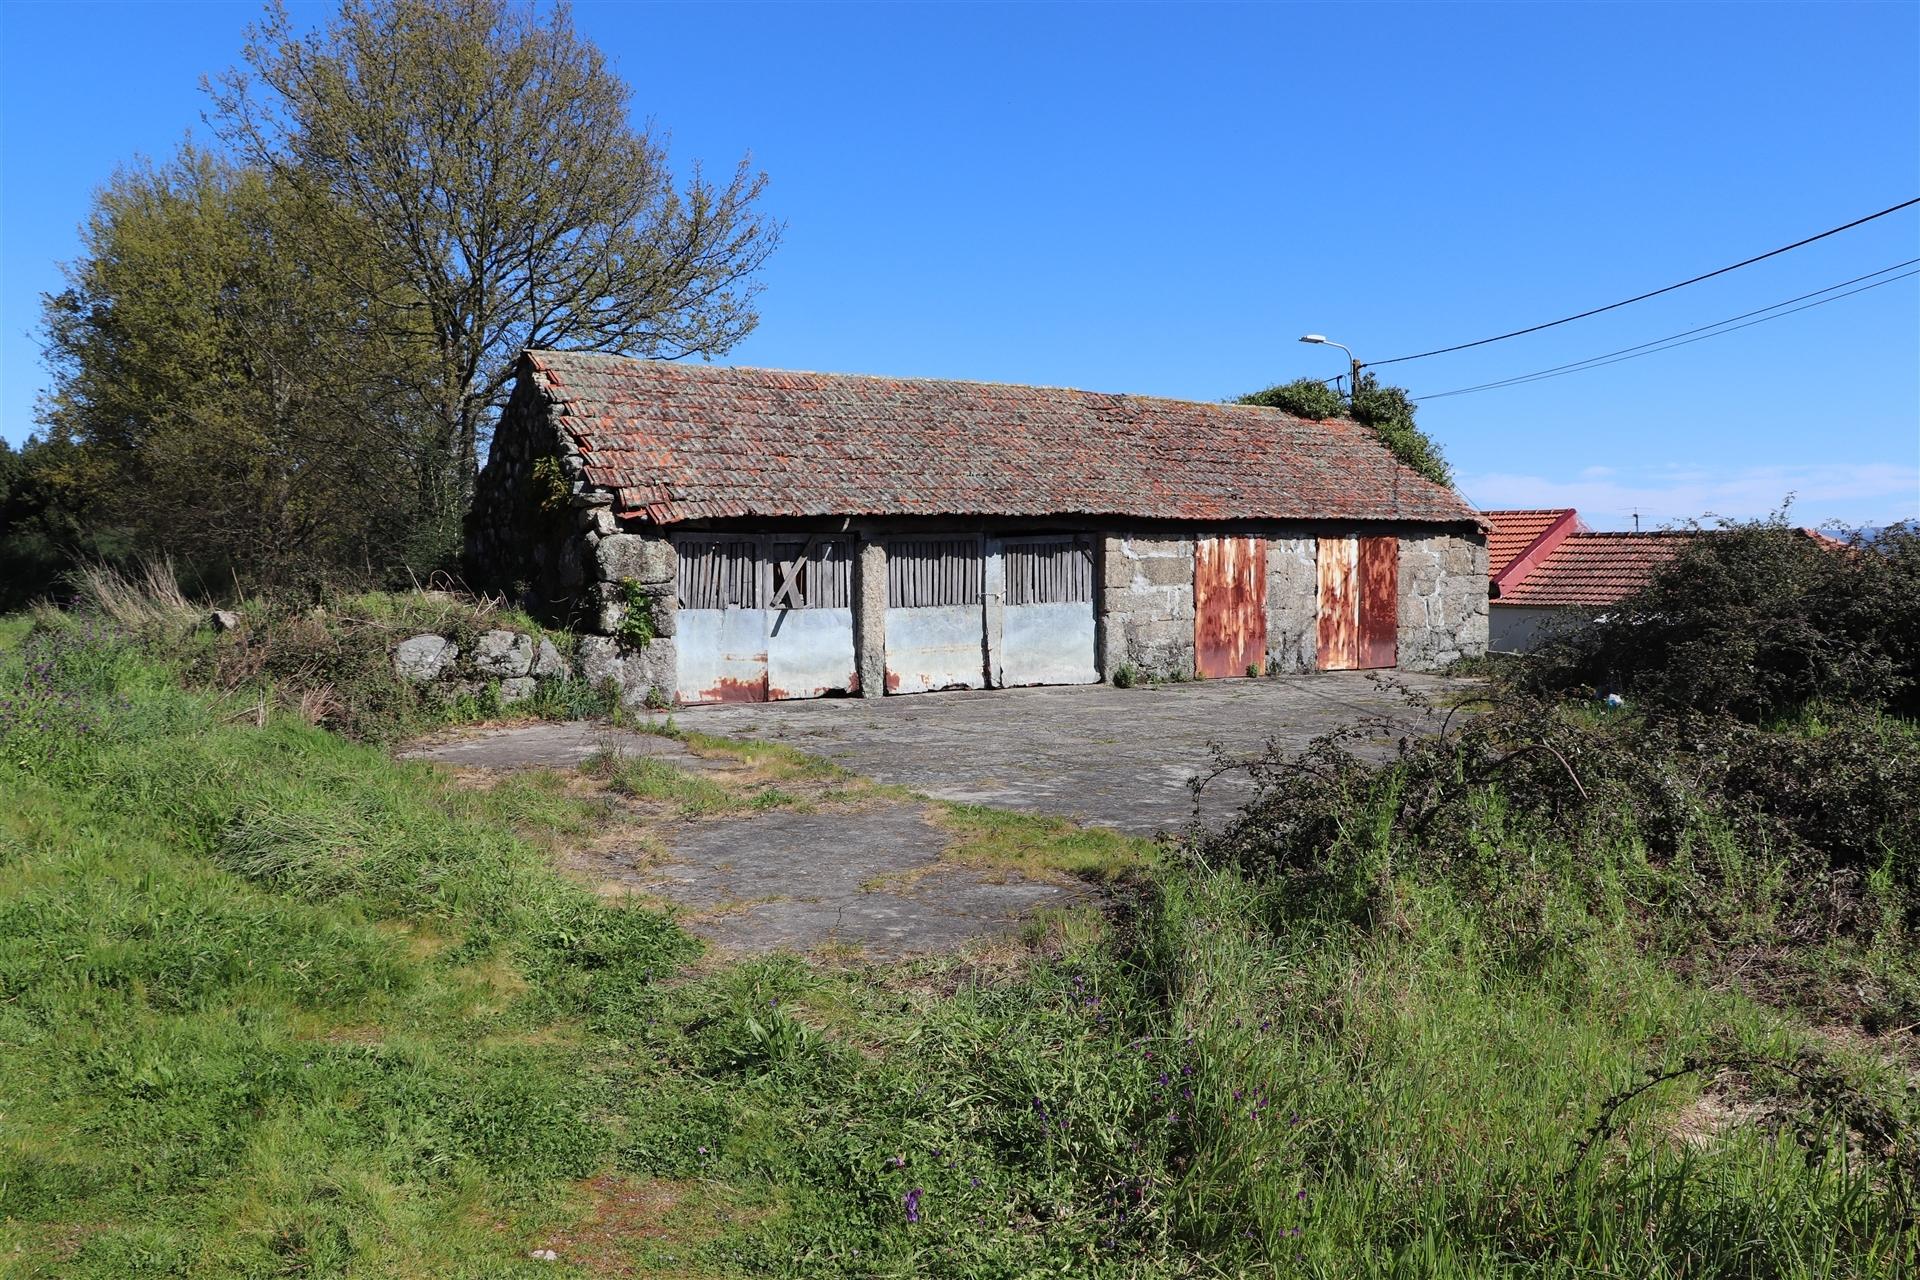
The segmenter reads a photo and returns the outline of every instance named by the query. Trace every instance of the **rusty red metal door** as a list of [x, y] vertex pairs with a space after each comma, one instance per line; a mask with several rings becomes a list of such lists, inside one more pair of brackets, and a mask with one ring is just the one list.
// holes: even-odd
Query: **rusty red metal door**
[[1395, 537], [1320, 538], [1317, 555], [1319, 597], [1317, 635], [1318, 667], [1323, 670], [1389, 668], [1397, 665], [1398, 593], [1397, 585], [1398, 541]]
[[1399, 543], [1397, 537], [1368, 537], [1357, 539], [1360, 583], [1359, 616], [1361, 666], [1365, 668], [1394, 668], [1397, 664], [1398, 598], [1397, 572]]
[[1194, 584], [1196, 675], [1202, 679], [1255, 675], [1264, 669], [1266, 640], [1266, 545], [1263, 538], [1229, 537], [1196, 538]]

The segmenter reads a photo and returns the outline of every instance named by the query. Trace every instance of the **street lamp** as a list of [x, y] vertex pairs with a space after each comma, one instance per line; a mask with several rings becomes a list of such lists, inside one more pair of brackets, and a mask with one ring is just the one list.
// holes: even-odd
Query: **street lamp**
[[1343, 344], [1331, 341], [1323, 335], [1309, 334], [1299, 338], [1300, 343], [1335, 346], [1349, 356], [1351, 381], [1350, 396], [1357, 394], [1360, 373], [1363, 366], [1351, 350]]

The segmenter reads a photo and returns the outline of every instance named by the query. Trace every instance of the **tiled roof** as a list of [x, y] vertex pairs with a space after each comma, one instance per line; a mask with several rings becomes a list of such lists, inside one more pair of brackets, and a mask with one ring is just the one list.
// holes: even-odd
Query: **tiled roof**
[[1614, 604], [1644, 585], [1661, 565], [1674, 557], [1694, 534], [1679, 532], [1595, 533], [1570, 533], [1532, 572], [1504, 589], [1494, 605], [1565, 606]]
[[555, 420], [579, 444], [591, 483], [616, 491], [621, 512], [662, 525], [703, 518], [877, 515], [1111, 515], [1184, 520], [1315, 518], [1480, 524], [1480, 516], [1456, 494], [1399, 464], [1366, 428], [1349, 421], [1307, 422], [1273, 409], [1001, 384], [760, 370], [648, 361], [588, 353], [529, 351], [522, 369], [550, 399]]
[[1491, 526], [1488, 538], [1488, 572], [1490, 578], [1497, 577], [1519, 556], [1532, 546], [1548, 529], [1572, 509], [1525, 509], [1521, 510], [1491, 510], [1480, 513]]

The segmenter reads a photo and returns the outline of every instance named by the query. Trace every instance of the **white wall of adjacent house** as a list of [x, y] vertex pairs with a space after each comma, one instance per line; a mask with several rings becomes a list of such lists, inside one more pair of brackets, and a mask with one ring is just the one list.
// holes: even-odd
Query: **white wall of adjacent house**
[[1490, 603], [1488, 649], [1496, 653], [1524, 653], [1532, 651], [1554, 636], [1590, 625], [1595, 619], [1592, 609], [1559, 606], [1511, 605], [1496, 600]]

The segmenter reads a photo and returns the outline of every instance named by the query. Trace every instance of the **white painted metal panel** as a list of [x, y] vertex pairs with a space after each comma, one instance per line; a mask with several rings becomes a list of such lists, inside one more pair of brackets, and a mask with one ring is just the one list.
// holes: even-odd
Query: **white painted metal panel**
[[768, 613], [765, 609], [682, 609], [676, 619], [676, 655], [678, 698], [683, 703], [716, 702], [754, 702], [768, 700]]
[[886, 616], [886, 653], [887, 693], [910, 693], [959, 688], [980, 688], [985, 686], [985, 662], [982, 608], [978, 604], [887, 609]]
[[772, 700], [817, 697], [830, 692], [851, 692], [858, 688], [853, 639], [853, 611], [849, 608], [807, 608], [770, 611], [771, 629], [766, 643], [768, 696]]
[[1095, 617], [1091, 600], [1080, 602], [1009, 605], [1003, 610], [1002, 671], [1000, 683], [1007, 686], [1097, 683], [1100, 679], [1095, 660]]
[[1099, 679], [1095, 650], [1092, 550], [1083, 537], [1072, 535], [1043, 535], [1009, 538], [989, 544], [990, 563], [997, 560], [1005, 605], [993, 613], [998, 624], [996, 683], [1005, 686], [1094, 683]]
[[885, 614], [887, 693], [907, 693], [959, 688], [980, 688], [986, 685], [985, 568], [980, 539], [972, 537], [894, 539], [888, 547], [888, 607]]

